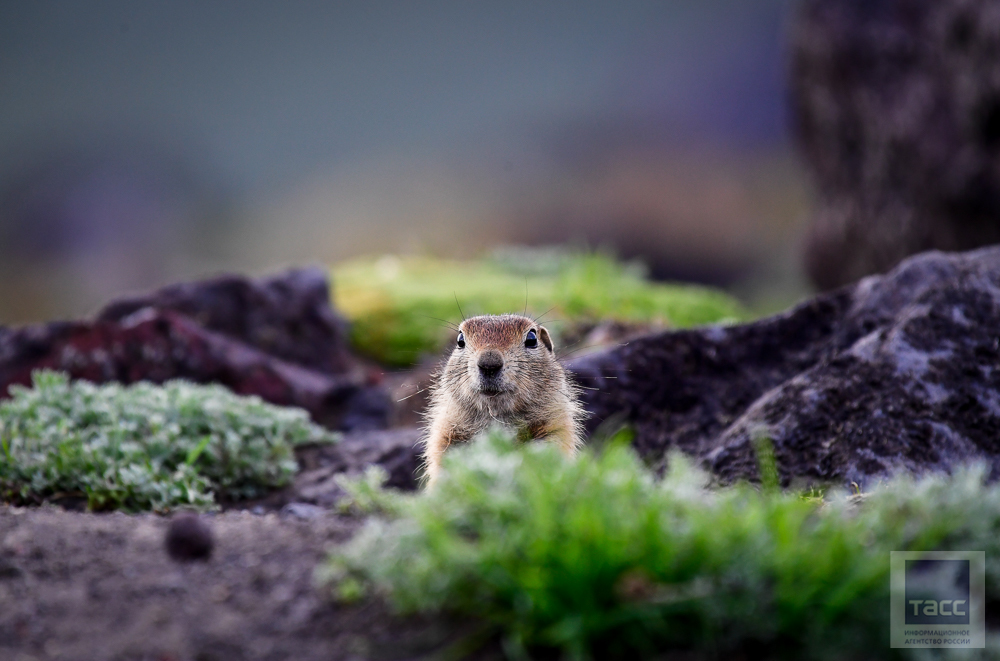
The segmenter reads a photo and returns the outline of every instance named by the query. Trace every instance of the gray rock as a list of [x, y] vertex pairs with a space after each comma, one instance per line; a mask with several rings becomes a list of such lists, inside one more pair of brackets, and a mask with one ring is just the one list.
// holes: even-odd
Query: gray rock
[[927, 253], [907, 260], [886, 276], [870, 276], [856, 285], [814, 298], [785, 313], [750, 324], [663, 333], [642, 338], [620, 348], [574, 361], [570, 366], [583, 386], [598, 389], [584, 391], [592, 429], [613, 415], [620, 415], [636, 432], [635, 447], [652, 464], [662, 470], [667, 449], [678, 448], [698, 458], [725, 481], [758, 476], [752, 438], [764, 433], [773, 441], [782, 481], [867, 483], [898, 470], [947, 470], [971, 460], [984, 460], [1000, 472], [1000, 246], [962, 254]]

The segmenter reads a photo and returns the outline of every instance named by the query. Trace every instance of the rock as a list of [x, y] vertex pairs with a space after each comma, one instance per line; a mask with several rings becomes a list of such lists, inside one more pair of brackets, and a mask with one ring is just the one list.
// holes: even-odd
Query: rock
[[824, 290], [852, 282], [868, 274], [885, 272], [907, 256], [930, 249], [966, 250], [1000, 241], [1000, 92], [1000, 6], [987, 0], [808, 0], [801, 4], [793, 30], [791, 86], [797, 137], [814, 178], [820, 204], [806, 246], [806, 267], [813, 281]]
[[[387, 426], [393, 404], [386, 390], [378, 385], [378, 376], [351, 358], [327, 297], [325, 282], [316, 271], [292, 271], [258, 282], [232, 277], [170, 287], [146, 298], [113, 303], [92, 322], [63, 322], [12, 329], [0, 327], [0, 393], [7, 396], [9, 384], [30, 384], [30, 372], [41, 367], [65, 371], [73, 378], [99, 383], [149, 381], [160, 383], [177, 377], [201, 383], [219, 383], [242, 395], [257, 395], [274, 404], [305, 408], [316, 422], [334, 429], [373, 429]], [[316, 366], [310, 366], [308, 356], [316, 355]]]
[[292, 484], [253, 502], [242, 501], [227, 503], [223, 507], [262, 513], [275, 511], [294, 518], [312, 518], [334, 507], [346, 496], [346, 491], [337, 483], [340, 476], [356, 477], [361, 475], [371, 466], [379, 466], [387, 473], [387, 487], [410, 491], [418, 489], [421, 463], [419, 441], [423, 431], [414, 427], [387, 430], [346, 432], [338, 443], [330, 444], [300, 444], [294, 450], [300, 469]]
[[376, 465], [385, 470], [388, 476], [386, 486], [404, 490], [417, 490], [421, 462], [419, 442], [422, 430], [415, 428], [402, 428], [393, 430], [346, 433], [340, 443], [329, 445], [307, 445], [296, 448], [296, 456], [301, 469], [292, 487], [284, 493], [286, 501], [313, 504], [329, 508], [334, 505], [346, 494], [336, 481], [338, 475], [356, 476], [364, 473], [369, 466]]
[[927, 253], [907, 260], [886, 276], [871, 276], [852, 287], [816, 297], [783, 314], [746, 325], [667, 332], [635, 340], [627, 346], [578, 359], [570, 366], [583, 386], [596, 389], [583, 391], [592, 430], [603, 420], [618, 415], [636, 431], [635, 448], [655, 467], [663, 469], [666, 451], [674, 447], [696, 457], [725, 481], [757, 477], [753, 437], [766, 434], [773, 442], [782, 482], [866, 484], [897, 471], [947, 470], [973, 460], [987, 461], [996, 476], [1000, 470], [1000, 246], [962, 254]]
[[187, 562], [199, 560], [208, 560], [212, 553], [214, 541], [211, 529], [208, 524], [192, 512], [175, 515], [170, 522], [165, 538], [165, 547], [170, 557], [179, 562]]
[[279, 275], [256, 280], [230, 275], [199, 282], [175, 284], [144, 296], [128, 298], [113, 302], [97, 314], [97, 321], [121, 322], [144, 308], [177, 312], [191, 319], [203, 328], [240, 341], [269, 355], [309, 369], [327, 374], [339, 374], [349, 371], [354, 365], [347, 343], [347, 322], [331, 309], [327, 273], [319, 268], [292, 269]]

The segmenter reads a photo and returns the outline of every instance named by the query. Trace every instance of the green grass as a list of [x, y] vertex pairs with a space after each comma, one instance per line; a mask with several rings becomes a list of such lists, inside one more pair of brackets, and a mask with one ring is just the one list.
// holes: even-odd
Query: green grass
[[341, 598], [355, 598], [372, 589], [401, 612], [450, 613], [479, 619], [500, 636], [510, 658], [527, 658], [539, 649], [556, 649], [566, 658], [646, 658], [670, 648], [724, 656], [737, 652], [754, 657], [819, 658], [880, 658], [888, 656], [889, 551], [926, 549], [985, 550], [988, 556], [988, 596], [1000, 596], [1000, 487], [983, 485], [984, 472], [976, 467], [949, 477], [899, 478], [858, 499], [844, 494], [819, 498], [744, 485], [710, 490], [706, 477], [680, 455], [672, 456], [669, 474], [656, 480], [627, 446], [611, 442], [602, 453], [567, 461], [553, 447], [536, 444], [516, 449], [502, 433], [453, 451], [445, 458], [446, 473], [433, 492], [412, 496], [380, 490], [376, 473], [350, 487], [357, 505], [382, 512], [351, 541], [334, 552], [324, 571]]
[[385, 364], [395, 366], [412, 365], [425, 355], [439, 353], [451, 338], [445, 322], [456, 324], [464, 316], [523, 311], [557, 321], [552, 330], [558, 331], [559, 322], [573, 324], [613, 320], [683, 327], [742, 319], [744, 312], [736, 301], [720, 291], [702, 287], [651, 283], [639, 264], [620, 262], [605, 254], [521, 248], [498, 251], [483, 260], [462, 262], [418, 257], [386, 257], [345, 262], [333, 268], [334, 303], [352, 322], [352, 342], [357, 350]]
[[203, 386], [175, 380], [160, 386], [144, 383], [125, 387], [115, 384], [98, 386], [82, 380], [71, 383], [64, 374], [42, 371], [33, 374], [33, 388], [11, 387], [13, 398], [0, 404], [0, 500], [18, 503], [36, 503], [67, 496], [84, 496], [90, 510], [163, 511], [178, 507], [213, 508], [218, 498], [230, 500], [257, 497], [286, 484], [297, 470], [292, 447], [300, 442], [331, 442], [336, 437], [310, 422], [305, 411], [272, 406], [255, 397], [240, 397], [219, 386]]

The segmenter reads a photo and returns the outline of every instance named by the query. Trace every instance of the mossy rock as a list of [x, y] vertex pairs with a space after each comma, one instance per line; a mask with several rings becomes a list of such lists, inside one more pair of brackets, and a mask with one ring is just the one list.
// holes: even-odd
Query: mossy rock
[[424, 356], [439, 353], [452, 336], [448, 326], [457, 324], [464, 316], [524, 311], [539, 318], [559, 337], [560, 331], [603, 320], [681, 328], [713, 323], [728, 323], [743, 319], [746, 313], [736, 300], [722, 292], [708, 287], [650, 282], [641, 263], [619, 261], [606, 254], [549, 249], [507, 248], [474, 262], [430, 258], [389, 256], [352, 260], [333, 267], [334, 303], [352, 322], [351, 341], [357, 351], [389, 366], [411, 366]]

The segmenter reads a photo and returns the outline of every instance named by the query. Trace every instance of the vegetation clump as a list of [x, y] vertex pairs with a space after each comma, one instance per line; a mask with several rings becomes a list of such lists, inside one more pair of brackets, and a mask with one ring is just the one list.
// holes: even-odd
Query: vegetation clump
[[85, 381], [70, 382], [65, 374], [40, 370], [33, 375], [33, 388], [11, 386], [12, 399], [0, 404], [0, 499], [17, 503], [37, 503], [69, 496], [84, 496], [90, 510], [162, 511], [180, 507], [203, 509], [214, 507], [217, 498], [229, 500], [257, 497], [286, 484], [297, 470], [292, 447], [301, 442], [330, 442], [335, 436], [310, 422], [304, 411], [270, 405], [255, 397], [240, 397], [217, 385], [198, 385], [180, 380], [158, 385], [148, 383], [95, 385]]
[[444, 323], [460, 319], [459, 305], [466, 316], [522, 311], [560, 321], [567, 325], [614, 321], [683, 327], [742, 319], [744, 313], [738, 302], [720, 291], [704, 287], [655, 283], [649, 281], [641, 264], [620, 262], [606, 254], [547, 249], [507, 248], [478, 261], [456, 261], [430, 258], [389, 256], [345, 262], [333, 268], [335, 304], [352, 321], [352, 344], [361, 352], [387, 365], [404, 366], [415, 364], [423, 355], [439, 353], [449, 339]]
[[951, 477], [897, 478], [860, 498], [842, 494], [819, 498], [746, 485], [708, 489], [706, 477], [679, 454], [671, 458], [669, 474], [657, 480], [626, 445], [611, 442], [602, 453], [566, 461], [556, 449], [540, 443], [517, 449], [507, 436], [498, 432], [449, 454], [437, 489], [417, 496], [382, 490], [375, 472], [351, 486], [355, 504], [381, 511], [354, 539], [334, 552], [324, 571], [342, 598], [357, 597], [372, 588], [402, 612], [445, 612], [479, 618], [501, 637], [508, 656], [526, 658], [532, 649], [558, 649], [567, 658], [645, 658], [669, 648], [723, 654], [739, 651], [754, 656], [869, 658], [874, 650], [887, 649], [890, 550], [984, 550], [993, 563], [987, 566], [988, 595], [997, 596], [1000, 577], [1000, 487], [984, 485], [984, 470], [972, 467]]

